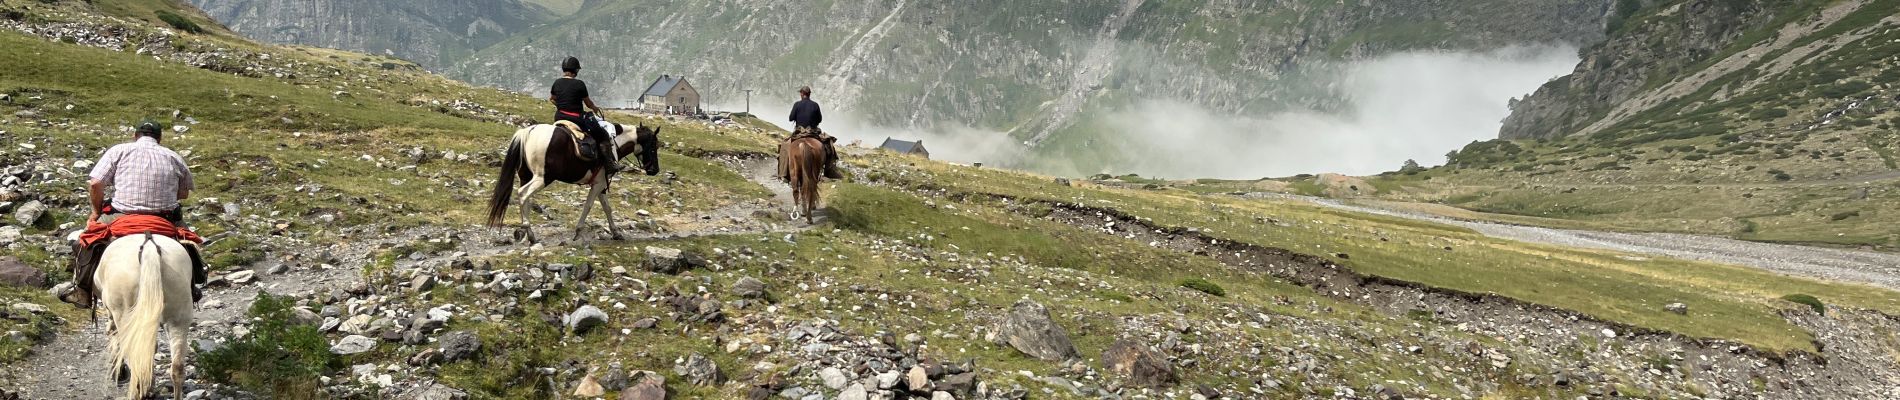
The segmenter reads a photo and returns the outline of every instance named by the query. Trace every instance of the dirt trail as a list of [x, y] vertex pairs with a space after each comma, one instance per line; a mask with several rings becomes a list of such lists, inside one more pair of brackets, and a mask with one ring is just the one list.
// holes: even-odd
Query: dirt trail
[[1864, 284], [1900, 291], [1900, 254], [1754, 242], [1707, 236], [1667, 233], [1624, 233], [1548, 228], [1465, 220], [1426, 214], [1346, 204], [1337, 200], [1289, 195], [1254, 195], [1252, 196], [1292, 199], [1344, 210], [1433, 222], [1465, 227], [1493, 237], [1526, 242], [1607, 250], [1745, 266], [1789, 275]]
[[[245, 314], [258, 292], [299, 296], [349, 289], [362, 283], [361, 271], [379, 251], [433, 238], [454, 238], [455, 247], [396, 262], [397, 270], [447, 264], [457, 257], [483, 258], [532, 249], [530, 244], [514, 242], [511, 230], [494, 228], [430, 226], [387, 235], [372, 227], [355, 229], [368, 240], [321, 245], [280, 237], [267, 238], [281, 253], [298, 255], [284, 263], [289, 269], [272, 275], [256, 265], [256, 281], [246, 285], [228, 285], [208, 288], [196, 311], [190, 339], [201, 347], [216, 346], [216, 339], [226, 337], [233, 328], [246, 322]], [[804, 232], [812, 227], [801, 222], [779, 222], [791, 203], [791, 189], [774, 178], [775, 161], [771, 159], [739, 160], [728, 166], [774, 193], [774, 198], [746, 200], [699, 214], [663, 218], [669, 228], [659, 233], [626, 228], [623, 241], [572, 238], [573, 221], [569, 217], [537, 218], [532, 229], [543, 241], [540, 246], [585, 246], [598, 243], [624, 243], [704, 236]], [[122, 389], [111, 382], [103, 367], [106, 363], [104, 321], [97, 324], [78, 320], [79, 329], [61, 332], [35, 349], [27, 360], [0, 367], [0, 387], [29, 399], [109, 399], [123, 394]], [[169, 370], [160, 367], [155, 393], [170, 398]], [[209, 384], [193, 372], [186, 382], [186, 392], [204, 388]], [[538, 202], [555, 208], [575, 206], [543, 197]], [[169, 362], [168, 347], [159, 345], [161, 366]], [[630, 212], [616, 221], [622, 226], [634, 224]], [[312, 259], [315, 254], [335, 255], [331, 260]], [[169, 332], [161, 332], [160, 343], [167, 341]], [[47, 307], [70, 307], [64, 304], [51, 304]], [[760, 218], [775, 213], [778, 218]]]

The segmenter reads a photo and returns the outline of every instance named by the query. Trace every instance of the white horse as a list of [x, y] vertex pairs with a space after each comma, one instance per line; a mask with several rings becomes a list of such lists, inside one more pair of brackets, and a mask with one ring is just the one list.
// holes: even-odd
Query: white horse
[[[616, 239], [623, 238], [616, 226], [606, 193], [609, 187], [611, 174], [604, 174], [605, 169], [595, 163], [580, 159], [574, 136], [567, 129], [545, 124], [517, 130], [513, 136], [502, 164], [494, 193], [489, 204], [488, 225], [500, 226], [507, 208], [513, 200], [513, 192], [520, 191], [521, 219], [529, 241], [533, 240], [532, 229], [526, 229], [529, 222], [529, 212], [533, 207], [532, 196], [552, 182], [563, 182], [579, 185], [588, 182], [589, 190], [575, 228], [575, 238], [580, 238], [593, 202], [599, 201], [605, 215], [610, 234]], [[648, 176], [659, 173], [657, 150], [659, 129], [639, 125], [635, 132], [620, 134], [614, 138], [616, 160], [636, 154], [640, 156], [640, 167]], [[516, 179], [526, 181], [519, 187], [513, 186]], [[618, 124], [613, 124], [621, 132], [627, 131]]]
[[184, 363], [187, 353], [188, 333], [193, 317], [193, 307], [191, 293], [192, 261], [182, 244], [169, 237], [151, 234], [124, 236], [113, 241], [104, 252], [94, 275], [101, 301], [99, 306], [109, 311], [109, 372], [116, 378], [122, 367], [128, 369], [130, 377], [126, 385], [126, 399], [142, 399], [153, 384], [157, 335], [161, 322], [169, 333], [171, 349], [171, 373], [174, 399], [183, 399]]

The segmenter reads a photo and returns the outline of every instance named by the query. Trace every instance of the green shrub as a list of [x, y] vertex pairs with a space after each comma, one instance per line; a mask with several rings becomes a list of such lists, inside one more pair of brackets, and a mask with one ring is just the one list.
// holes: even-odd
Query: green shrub
[[1825, 314], [1825, 306], [1819, 299], [1813, 296], [1805, 294], [1792, 294], [1781, 297], [1782, 299], [1788, 301], [1808, 306], [1818, 313]]
[[1830, 221], [1841, 221], [1846, 219], [1855, 217], [1860, 216], [1860, 211], [1848, 211], [1834, 214], [1830, 216]]
[[1106, 290], [1098, 290], [1093, 292], [1096, 297], [1108, 300], [1124, 303], [1131, 303], [1135, 301], [1131, 296], [1118, 292]]
[[1752, 118], [1759, 119], [1777, 119], [1785, 117], [1789, 114], [1787, 109], [1779, 108], [1770, 108], [1755, 111], [1750, 114]]
[[250, 240], [242, 237], [232, 237], [216, 241], [205, 249], [208, 267], [213, 270], [223, 270], [247, 265], [264, 260], [266, 256], [264, 251], [256, 244]]
[[1181, 281], [1180, 286], [1195, 290], [1212, 295], [1224, 297], [1226, 293], [1223, 287], [1201, 278], [1189, 278]]
[[234, 385], [267, 398], [315, 398], [320, 386], [319, 378], [336, 369], [339, 364], [329, 351], [329, 345], [317, 327], [295, 321], [294, 298], [287, 296], [274, 296], [260, 291], [248, 313], [253, 318], [251, 335], [245, 337], [229, 339], [223, 346], [199, 353], [199, 366], [208, 378], [215, 382]]
[[203, 28], [195, 22], [183, 16], [168, 10], [161, 10], [156, 13], [158, 18], [172, 27], [177, 30], [194, 34], [203, 33]]
[[1871, 88], [1872, 86], [1866, 82], [1856, 81], [1852, 81], [1831, 86], [1820, 89], [1820, 97], [1827, 98], [1840, 98], [1858, 94]]

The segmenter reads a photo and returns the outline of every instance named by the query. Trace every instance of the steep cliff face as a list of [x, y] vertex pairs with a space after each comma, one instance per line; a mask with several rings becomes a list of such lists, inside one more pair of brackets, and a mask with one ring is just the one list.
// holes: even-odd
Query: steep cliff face
[[[1803, 77], [1828, 54], [1840, 51], [1844, 46], [1891, 29], [1898, 4], [1892, 1], [1860, 0], [1828, 1], [1794, 0], [1747, 1], [1691, 0], [1662, 2], [1636, 10], [1602, 45], [1586, 49], [1574, 73], [1543, 86], [1534, 94], [1516, 102], [1499, 135], [1505, 139], [1546, 138], [1604, 133], [1696, 112], [1734, 98], [1769, 89], [1787, 91], [1788, 87], [1761, 83]], [[1825, 87], [1848, 82], [1840, 79], [1818, 79], [1808, 83]]]
[[520, 32], [537, 23], [554, 18], [546, 9], [514, 0], [416, 0], [394, 1], [358, 0], [190, 0], [193, 4], [239, 33], [263, 41], [309, 45], [394, 55], [433, 68], [440, 68], [467, 57], [476, 51]]
[[1273, 0], [1159, 1], [1155, 0], [996, 2], [956, 1], [653, 1], [625, 0], [594, 3], [574, 16], [504, 41], [449, 69], [450, 77], [523, 91], [542, 91], [557, 59], [573, 53], [589, 60], [593, 67], [583, 74], [606, 101], [629, 104], [659, 74], [687, 75], [713, 104], [740, 105], [745, 87], [766, 91], [755, 100], [786, 98], [790, 88], [810, 83], [836, 109], [881, 125], [902, 127], [963, 126], [1008, 131], [1025, 140], [1037, 141], [1074, 123], [1078, 115], [1124, 105], [1139, 98], [1184, 101], [1226, 112], [1261, 112], [1296, 106], [1325, 109], [1337, 100], [1324, 85], [1309, 83], [1303, 75], [1343, 62], [1409, 49], [1487, 49], [1511, 44], [1561, 42], [1585, 46], [1599, 41], [1609, 0], [1513, 0], [1404, 2]]

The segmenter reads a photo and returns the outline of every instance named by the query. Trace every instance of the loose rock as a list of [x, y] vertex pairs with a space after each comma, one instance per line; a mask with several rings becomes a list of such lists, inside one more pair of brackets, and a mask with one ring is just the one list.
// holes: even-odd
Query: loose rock
[[732, 293], [743, 298], [764, 298], [766, 287], [765, 283], [757, 279], [750, 277], [744, 277], [732, 284]]
[[335, 354], [344, 355], [349, 355], [362, 353], [374, 349], [377, 343], [375, 339], [359, 335], [350, 335], [345, 337], [331, 347], [331, 352]]
[[605, 312], [594, 306], [590, 305], [583, 305], [571, 313], [565, 318], [564, 322], [570, 332], [576, 335], [581, 335], [595, 327], [604, 324], [607, 320], [608, 316]]
[[453, 362], [473, 358], [480, 352], [482, 345], [480, 338], [473, 331], [456, 331], [443, 336], [439, 341], [439, 346], [444, 362]]
[[710, 359], [698, 353], [692, 353], [681, 363], [675, 366], [675, 372], [685, 378], [694, 385], [707, 386], [716, 385], [724, 379], [716, 364]]
[[645, 373], [639, 383], [631, 388], [621, 392], [619, 400], [662, 400], [666, 399], [665, 382], [664, 376], [656, 373]]
[[46, 206], [37, 200], [33, 200], [19, 206], [15, 210], [14, 216], [17, 223], [22, 226], [34, 226], [44, 215], [47, 210]]
[[1101, 357], [1104, 368], [1128, 379], [1129, 383], [1138, 386], [1152, 388], [1164, 388], [1177, 382], [1177, 377], [1173, 368], [1166, 358], [1144, 344], [1131, 339], [1124, 338], [1113, 343], [1104, 351]]
[[1017, 301], [998, 329], [999, 340], [1030, 356], [1049, 361], [1061, 361], [1079, 358], [1079, 354], [1063, 328], [1055, 323], [1049, 315], [1047, 308], [1040, 304], [1026, 299]]
[[437, 383], [433, 383], [428, 386], [416, 391], [411, 391], [412, 394], [401, 398], [409, 400], [464, 400], [469, 397], [465, 392]]
[[44, 288], [48, 287], [46, 274], [38, 269], [27, 265], [13, 257], [0, 257], [0, 285], [33, 288]]

